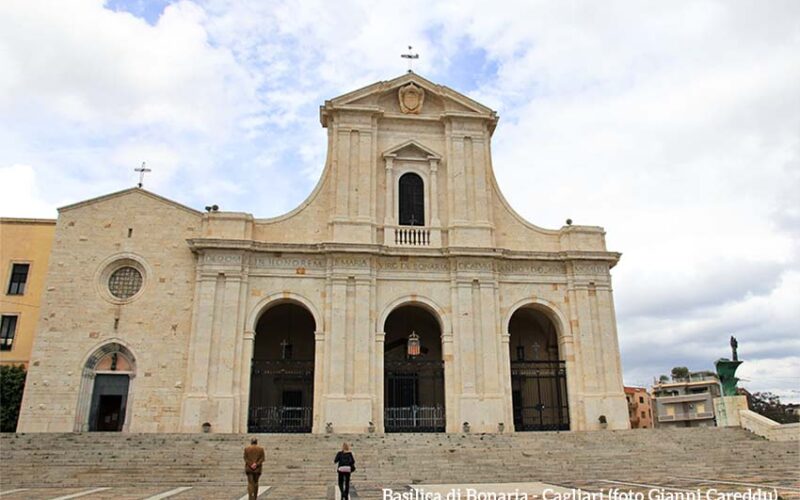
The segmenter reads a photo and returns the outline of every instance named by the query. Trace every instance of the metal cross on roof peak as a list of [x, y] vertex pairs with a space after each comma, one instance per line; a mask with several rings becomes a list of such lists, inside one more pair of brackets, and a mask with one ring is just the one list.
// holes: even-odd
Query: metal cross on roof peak
[[409, 66], [408, 71], [410, 74], [412, 71], [412, 63], [414, 59], [419, 59], [419, 54], [417, 53], [412, 53], [412, 46], [408, 46], [408, 51], [410, 51], [406, 54], [401, 54], [401, 58], [408, 59]]
[[147, 168], [146, 167], [146, 162], [142, 162], [142, 163], [141, 167], [133, 169], [139, 173], [139, 181], [137, 185], [140, 188], [144, 187], [143, 186], [143, 181], [145, 173], [153, 171], [151, 169]]

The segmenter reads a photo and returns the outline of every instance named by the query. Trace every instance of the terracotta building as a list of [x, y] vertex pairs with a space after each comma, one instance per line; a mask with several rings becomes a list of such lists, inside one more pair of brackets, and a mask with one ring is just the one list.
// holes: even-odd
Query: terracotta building
[[624, 390], [628, 406], [628, 410], [631, 428], [635, 429], [642, 428], [654, 428], [653, 421], [651, 398], [646, 388], [640, 387], [633, 387], [625, 386]]

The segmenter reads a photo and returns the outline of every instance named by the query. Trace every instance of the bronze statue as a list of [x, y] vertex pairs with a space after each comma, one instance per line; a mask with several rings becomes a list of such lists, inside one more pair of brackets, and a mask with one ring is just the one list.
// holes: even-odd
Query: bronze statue
[[722, 386], [722, 396], [733, 396], [737, 395], [737, 390], [736, 385], [739, 380], [735, 375], [736, 370], [741, 363], [738, 359], [738, 343], [735, 337], [731, 335], [730, 340], [730, 344], [732, 351], [733, 360], [729, 360], [724, 358], [718, 360], [714, 363], [718, 377]]

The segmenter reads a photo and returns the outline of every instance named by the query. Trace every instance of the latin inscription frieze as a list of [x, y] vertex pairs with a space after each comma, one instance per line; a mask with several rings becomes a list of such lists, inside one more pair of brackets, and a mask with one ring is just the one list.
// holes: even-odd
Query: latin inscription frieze
[[604, 275], [608, 273], [608, 268], [606, 264], [594, 263], [573, 263], [573, 270], [575, 274], [597, 274]]
[[237, 254], [205, 253], [203, 261], [206, 263], [211, 264], [241, 264], [242, 260], [242, 256], [239, 254]]
[[543, 275], [563, 275], [565, 272], [564, 264], [552, 262], [503, 262], [499, 264], [498, 269], [501, 273], [508, 274], [520, 274]]
[[296, 269], [300, 268], [307, 269], [324, 269], [326, 266], [326, 259], [313, 257], [297, 257], [291, 256], [285, 257], [261, 256], [257, 256], [252, 259], [252, 266], [256, 268], [279, 268]]
[[449, 272], [450, 268], [450, 263], [446, 260], [417, 260], [385, 259], [380, 259], [377, 264], [379, 270], [396, 271], [408, 271]]
[[358, 267], [360, 268], [369, 267], [370, 263], [370, 259], [359, 257], [335, 257], [333, 261], [334, 266], [349, 267]]

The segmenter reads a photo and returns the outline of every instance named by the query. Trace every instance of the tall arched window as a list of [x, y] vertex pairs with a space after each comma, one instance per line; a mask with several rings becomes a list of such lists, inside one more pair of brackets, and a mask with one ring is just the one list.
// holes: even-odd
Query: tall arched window
[[425, 222], [424, 205], [424, 186], [423, 181], [420, 176], [414, 173], [406, 173], [399, 178], [399, 225], [424, 226]]

